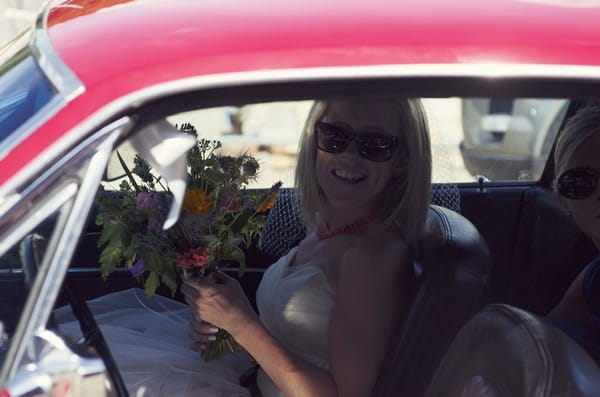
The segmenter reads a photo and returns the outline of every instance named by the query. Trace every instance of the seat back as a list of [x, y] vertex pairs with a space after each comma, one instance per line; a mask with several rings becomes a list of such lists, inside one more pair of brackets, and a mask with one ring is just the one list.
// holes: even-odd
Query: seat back
[[450, 396], [492, 396], [496, 397], [521, 396], [552, 397], [566, 396], [571, 397], [600, 395], [600, 370], [591, 357], [576, 343], [561, 331], [540, 317], [523, 310], [504, 304], [494, 304], [486, 307], [472, 318], [459, 333], [439, 366], [426, 394], [427, 397]]
[[482, 237], [471, 222], [453, 210], [435, 205], [430, 205], [423, 235], [420, 240], [420, 252], [416, 262], [418, 280], [415, 292], [393, 345], [389, 351], [378, 381], [375, 396], [422, 396], [435, 371], [436, 367], [454, 338], [461, 328], [483, 305], [483, 298], [491, 270], [491, 257], [487, 246]]

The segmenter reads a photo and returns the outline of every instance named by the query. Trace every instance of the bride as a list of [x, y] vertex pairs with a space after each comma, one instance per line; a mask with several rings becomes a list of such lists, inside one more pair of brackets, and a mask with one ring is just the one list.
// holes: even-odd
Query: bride
[[[251, 365], [250, 357], [259, 364], [258, 387], [263, 396], [367, 396], [373, 389], [388, 346], [402, 317], [413, 276], [411, 263], [430, 199], [431, 158], [427, 126], [420, 100], [386, 97], [370, 98], [318, 101], [311, 110], [303, 133], [296, 172], [296, 183], [304, 222], [309, 233], [298, 245], [267, 269], [257, 292], [257, 315], [236, 280], [220, 274], [218, 280], [186, 281], [182, 287], [187, 305], [157, 296], [146, 302], [139, 290], [129, 290], [95, 299], [90, 305], [111, 350], [131, 395], [158, 396], [193, 395], [235, 396], [250, 394], [237, 383], [238, 376]], [[246, 351], [204, 363], [198, 352], [214, 339], [218, 328], [226, 329]], [[65, 331], [76, 326], [58, 313], [58, 319]]]

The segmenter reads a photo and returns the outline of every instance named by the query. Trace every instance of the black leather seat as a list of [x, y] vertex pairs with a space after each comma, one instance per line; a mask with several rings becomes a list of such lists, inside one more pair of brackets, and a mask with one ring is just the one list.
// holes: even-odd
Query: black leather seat
[[581, 347], [562, 332], [541, 317], [505, 304], [494, 304], [488, 306], [474, 316], [459, 333], [441, 363], [427, 391], [426, 397], [480, 396], [507, 397], [529, 396], [542, 397], [559, 397], [600, 396], [600, 370], [594, 361]]
[[399, 330], [394, 345], [390, 351], [380, 375], [375, 392], [376, 396], [422, 396], [445, 352], [460, 329], [483, 305], [482, 300], [491, 270], [491, 258], [486, 243], [471, 222], [453, 210], [431, 204], [427, 218], [424, 233], [420, 241], [420, 254], [417, 259], [418, 277], [416, 289], [403, 322]]

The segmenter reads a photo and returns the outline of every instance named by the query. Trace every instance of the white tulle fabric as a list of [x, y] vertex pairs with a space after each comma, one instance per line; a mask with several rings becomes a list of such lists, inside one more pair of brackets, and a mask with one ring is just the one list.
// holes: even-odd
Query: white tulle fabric
[[[190, 313], [187, 305], [158, 295], [147, 301], [142, 289], [130, 289], [121, 292], [109, 294], [88, 302], [90, 308], [96, 319], [132, 397], [211, 396], [250, 396], [249, 392], [239, 385], [238, 378], [241, 373], [250, 366], [250, 359], [242, 352], [228, 355], [219, 360], [204, 362], [200, 354], [191, 350], [188, 336]], [[81, 335], [78, 323], [74, 321], [69, 307], [55, 310], [56, 317], [61, 333], [76, 337]]]
[[[188, 336], [190, 312], [186, 304], [158, 295], [147, 301], [141, 289], [130, 289], [97, 298], [88, 302], [112, 353], [132, 397], [201, 396], [249, 396], [249, 391], [238, 384], [239, 375], [252, 365], [249, 356], [244, 353], [233, 353], [211, 362], [204, 362], [200, 354], [191, 350]], [[296, 251], [295, 248], [267, 269], [257, 293], [257, 302], [261, 320], [273, 335], [291, 352], [325, 369], [329, 369], [328, 352], [328, 334], [329, 320], [334, 298], [322, 269], [309, 263], [290, 267]], [[55, 310], [55, 316], [62, 334], [75, 339], [80, 338], [81, 334], [78, 323], [74, 320], [69, 306]], [[258, 385], [263, 397], [284, 396], [266, 375], [259, 370]]]

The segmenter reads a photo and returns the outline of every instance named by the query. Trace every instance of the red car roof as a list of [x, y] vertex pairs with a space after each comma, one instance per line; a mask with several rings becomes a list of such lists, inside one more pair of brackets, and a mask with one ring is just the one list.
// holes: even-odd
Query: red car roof
[[47, 17], [47, 31], [51, 45], [66, 65], [82, 83], [85, 90], [0, 161], [0, 185], [83, 120], [118, 98], [146, 87], [189, 77], [248, 71], [269, 71], [336, 66], [450, 64], [475, 65], [485, 63], [591, 65], [600, 65], [600, 2], [596, 0], [496, 0], [492, 2], [477, 0], [374, 0], [359, 2], [343, 0], [305, 0], [301, 2], [268, 0], [72, 0], [53, 8]]
[[563, 0], [496, 0], [492, 2], [473, 0], [422, 0], [349, 2], [344, 0], [305, 0], [301, 2], [284, 2], [272, 0], [179, 0], [175, 1], [161, 0], [81, 0], [69, 2], [53, 11], [48, 18], [50, 40], [62, 57], [87, 86], [126, 74], [131, 85], [188, 75], [262, 69], [349, 65], [507, 62], [514, 63], [600, 65], [600, 6], [582, 6], [591, 1]]

